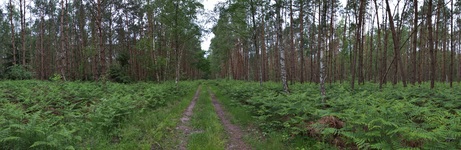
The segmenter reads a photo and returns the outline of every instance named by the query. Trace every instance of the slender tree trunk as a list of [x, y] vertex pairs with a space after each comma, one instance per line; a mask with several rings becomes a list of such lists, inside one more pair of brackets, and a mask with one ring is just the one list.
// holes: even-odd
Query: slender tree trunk
[[[349, 41], [348, 40], [347, 35], [349, 34], [346, 34], [351, 32], [347, 32], [347, 29], [348, 19], [349, 21], [348, 17], [348, 13], [344, 13], [346, 14], [343, 14], [344, 19], [345, 17], [345, 22], [343, 30], [342, 40], [345, 42]], [[345, 66], [343, 62], [343, 60], [344, 60], [342, 56], [338, 57], [340, 58], [340, 65], [341, 63], [340, 68], [340, 83], [342, 83], [344, 76], [346, 76], [345, 70]], [[343, 46], [344, 49], [346, 49], [348, 48]], [[349, 45], [348, 47], [350, 47]]]
[[432, 56], [436, 59], [435, 64], [435, 71], [434, 76], [435, 74], [435, 78], [436, 82], [438, 80], [443, 82], [443, 77], [441, 73], [440, 75], [440, 80], [438, 77], [439, 73], [438, 75], [437, 73], [439, 69], [437, 67], [437, 58], [439, 46], [440, 41], [439, 43], [440, 38], [439, 37], [439, 33], [441, 29], [440, 25], [440, 21], [441, 15], [440, 17], [440, 12], [442, 8], [442, 0], [438, 0], [438, 3], [436, 7], [437, 7], [436, 12], [435, 30], [434, 37], [435, 35], [434, 43], [435, 41], [434, 48], [434, 55], [436, 56]]
[[109, 67], [112, 65], [113, 58], [112, 58], [114, 54], [113, 49], [113, 31], [112, 27], [113, 23], [112, 14], [112, 6], [109, 6], [110, 11], [109, 9], [110, 14], [109, 19], [109, 31], [108, 36], [109, 48], [109, 52], [108, 56], [109, 62], [108, 61]]
[[12, 3], [12, 0], [9, 0], [9, 12], [10, 10], [9, 15], [10, 22], [11, 34], [11, 41], [13, 53], [13, 65], [16, 65], [16, 54], [15, 37], [15, 29], [14, 29], [15, 27], [13, 21], [13, 13], [14, 13], [13, 11], [14, 7]]
[[26, 52], [25, 35], [25, 0], [20, 0], [20, 9], [21, 25], [21, 36], [22, 52], [22, 65], [26, 65]]
[[293, 27], [294, 29], [293, 20], [293, 0], [290, 0], [290, 41], [291, 59], [291, 78], [291, 84], [293, 84], [293, 80], [296, 80], [296, 72], [297, 59], [294, 44], [294, 32]]
[[[178, 29], [175, 29], [175, 38], [174, 36], [175, 44], [175, 51], [176, 61], [175, 78], [175, 83], [177, 88], [179, 87], [178, 84], [180, 76], [180, 59], [181, 59], [179, 47], [179, 36]], [[174, 19], [175, 23], [175, 27], [178, 28], [178, 24], [179, 6], [179, 1], [176, 1], [175, 4], [175, 21]]]
[[432, 26], [432, 1], [430, 0], [428, 2], [428, 9], [426, 13], [428, 32], [429, 51], [431, 58], [431, 63], [430, 80], [430, 88], [433, 89], [435, 84], [435, 73], [436, 58], [434, 52], [434, 43], [432, 33], [433, 35]]
[[304, 51], [304, 13], [303, 15], [304, 10], [303, 9], [304, 5], [304, 1], [302, 0], [300, 0], [300, 8], [299, 12], [300, 26], [300, 50], [301, 62], [300, 75], [300, 79], [301, 83], [304, 83], [304, 67], [305, 65], [304, 54], [305, 56]]
[[413, 54], [412, 63], [413, 67], [412, 68], [412, 72], [413, 78], [412, 76], [412, 81], [411, 81], [413, 85], [415, 85], [417, 78], [416, 70], [417, 66], [416, 63], [417, 65], [417, 44], [418, 26], [418, 1], [416, 0], [413, 1], [414, 5], [414, 16], [413, 33], [413, 51], [412, 56]]
[[59, 28], [60, 34], [60, 46], [61, 46], [59, 50], [57, 50], [57, 56], [56, 63], [59, 73], [64, 80], [66, 79], [66, 75], [64, 66], [65, 64], [65, 54], [64, 54], [66, 51], [65, 46], [64, 23], [64, 17], [65, 13], [64, 0], [61, 0], [61, 9], [60, 26], [60, 30]]
[[253, 0], [251, 0], [250, 3], [252, 16], [253, 28], [253, 42], [256, 52], [256, 64], [258, 67], [257, 71], [259, 83], [260, 83], [260, 86], [262, 86], [263, 79], [262, 74], [262, 62], [261, 55], [262, 55], [259, 50], [259, 46], [257, 37], [258, 37], [257, 31], [256, 18], [255, 20], [256, 11], [255, 4]]
[[279, 57], [280, 65], [281, 78], [284, 91], [287, 93], [289, 93], [289, 91], [287, 81], [287, 75], [285, 63], [285, 58], [283, 42], [282, 31], [282, 17], [281, 10], [283, 3], [282, 5], [282, 0], [277, 0], [276, 6], [277, 22], [277, 35], [278, 47], [280, 55]]
[[368, 80], [370, 81], [372, 80], [372, 76], [374, 76], [373, 73], [373, 53], [374, 49], [373, 45], [374, 45], [373, 41], [374, 31], [374, 18], [373, 18], [371, 23], [370, 26], [371, 34], [370, 38], [370, 42], [369, 42], [370, 44], [369, 51], [370, 49], [369, 62], [368, 66], [369, 64], [368, 71], [369, 69], [368, 76]]
[[394, 55], [397, 62], [395, 62], [396, 70], [396, 74], [397, 72], [397, 70], [400, 68], [403, 85], [405, 88], [406, 86], [406, 79], [404, 71], [403, 66], [400, 59], [400, 40], [398, 36], [397, 32], [394, 25], [393, 18], [391, 13], [389, 4], [388, 0], [386, 0], [386, 8], [389, 19], [390, 26], [393, 38], [394, 48]]
[[385, 31], [384, 39], [384, 43], [382, 60], [381, 73], [380, 86], [379, 86], [381, 90], [382, 86], [382, 85], [387, 83], [386, 71], [387, 65], [387, 58], [388, 42], [388, 38], [389, 34], [387, 30], [388, 30], [387, 25], [386, 27], [387, 22], [387, 18], [388, 14], [386, 12], [385, 16], [386, 16], [384, 20], [384, 33]]
[[330, 20], [329, 33], [328, 37], [329, 39], [327, 43], [325, 43], [329, 45], [328, 48], [328, 55], [327, 57], [329, 61], [327, 64], [328, 68], [327, 69], [329, 70], [327, 74], [326, 73], [326, 77], [329, 77], [328, 80], [330, 84], [335, 80], [335, 69], [336, 65], [334, 65], [335, 56], [334, 53], [335, 52], [337, 51], [337, 45], [334, 38], [335, 37], [334, 26], [335, 13], [336, 13], [334, 8], [335, 0], [331, 0], [329, 4], [330, 4]]
[[[352, 76], [351, 83], [351, 89], [354, 90], [355, 85], [356, 67], [356, 62], [357, 54], [356, 56], [357, 51], [358, 51], [362, 51], [360, 46], [361, 44], [361, 32], [362, 20], [364, 19], [362, 19], [365, 7], [365, 0], [360, 0], [359, 13], [358, 23], [358, 27], [356, 29], [356, 39], [354, 48], [354, 52], [352, 52], [353, 57], [352, 55], [351, 72]], [[359, 56], [359, 65], [359, 69], [363, 69], [361, 67], [361, 61], [363, 57], [362, 56]], [[360, 74], [361, 72], [359, 70], [359, 83], [361, 82], [361, 78], [362, 76]], [[359, 52], [359, 55], [360, 55], [362, 54]]]
[[361, 0], [360, 2], [359, 15], [358, 21], [359, 19], [356, 36], [356, 41], [358, 49], [358, 84], [360, 84], [364, 82], [363, 69], [363, 52], [363, 41], [364, 39], [362, 38], [364, 25], [364, 17], [366, 1], [365, 0]]
[[[323, 44], [325, 35], [320, 36], [320, 34], [319, 35], [319, 50], [318, 48], [319, 54], [319, 75], [320, 91], [322, 99], [322, 104], [325, 104], [326, 102], [326, 98], [325, 100], [326, 95], [325, 82], [326, 77], [325, 72], [326, 67], [324, 64], [325, 59], [324, 58], [324, 49], [322, 45]], [[320, 22], [321, 28], [320, 26], [320, 31], [319, 33], [325, 33], [326, 24], [326, 20], [327, 4], [326, 0], [324, 0], [323, 3], [323, 9], [322, 18]]]
[[268, 65], [268, 60], [266, 54], [267, 54], [266, 49], [265, 32], [265, 24], [264, 19], [262, 19], [261, 30], [261, 35], [260, 33], [261, 39], [261, 48], [262, 58], [261, 60], [262, 70], [261, 70], [263, 81], [267, 81], [267, 76], [266, 69]]
[[450, 58], [450, 72], [449, 79], [451, 89], [453, 86], [453, 82], [454, 66], [454, 59], [455, 51], [454, 53], [455, 48], [453, 43], [454, 39], [454, 33], [453, 26], [454, 22], [453, 21], [454, 15], [453, 10], [454, 8], [453, 1], [451, 1], [451, 15], [450, 34], [450, 49], [451, 53]]
[[40, 76], [41, 80], [44, 80], [45, 78], [45, 63], [44, 56], [45, 56], [44, 45], [44, 15], [42, 11], [40, 14], [41, 15], [40, 28]]
[[101, 0], [97, 0], [97, 16], [96, 20], [98, 32], [99, 41], [98, 39], [99, 44], [100, 56], [100, 64], [101, 68], [100, 77], [101, 77], [105, 76], [106, 72], [106, 60], [104, 44], [103, 37], [102, 19], [102, 4]]
[[[308, 44], [311, 51], [309, 54], [310, 65], [309, 69], [310, 75], [310, 82], [313, 83], [314, 81], [314, 61], [315, 53], [313, 53], [314, 48], [314, 44], [313, 43], [315, 42], [310, 41], [312, 42], [308, 42], [310, 43]], [[315, 40], [315, 36], [313, 31], [312, 30], [316, 29], [312, 26], [311, 25], [309, 32], [310, 36], [309, 37], [313, 39], [314, 40]], [[315, 17], [313, 17], [312, 20], [312, 25], [316, 24], [315, 23]], [[314, 11], [315, 13], [315, 10]]]

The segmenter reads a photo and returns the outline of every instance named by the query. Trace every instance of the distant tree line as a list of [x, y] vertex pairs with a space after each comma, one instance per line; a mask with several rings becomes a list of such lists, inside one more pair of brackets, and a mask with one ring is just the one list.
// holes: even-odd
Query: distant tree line
[[141, 81], [151, 80], [160, 82], [167, 80], [196, 79], [205, 77], [209, 73], [208, 60], [204, 57], [205, 52], [201, 50], [200, 39], [202, 32], [197, 23], [197, 13], [204, 8], [202, 4], [195, 0], [143, 0], [139, 1], [121, 0], [85, 0], [79, 1], [57, 0], [9, 0], [0, 11], [0, 35], [1, 77], [12, 79], [34, 78], [44, 80], [57, 76], [65, 80], [95, 80], [108, 79], [120, 82]]
[[414, 0], [395, 1], [383, 0], [348, 0], [346, 4], [341, 5], [339, 0], [229, 0], [218, 5], [217, 12], [221, 15], [213, 30], [215, 36], [212, 40], [210, 58], [212, 75], [217, 78], [226, 78], [256, 81], [281, 81], [288, 92], [287, 83], [304, 82], [318, 83], [349, 82], [353, 90], [356, 84], [362, 84], [369, 82], [379, 83], [380, 86], [389, 82], [393, 84], [401, 83], [405, 86], [429, 81], [434, 88], [434, 82], [445, 82], [450, 84], [461, 81], [461, 24], [460, 11], [461, 1], [431, 0], [420, 1]]

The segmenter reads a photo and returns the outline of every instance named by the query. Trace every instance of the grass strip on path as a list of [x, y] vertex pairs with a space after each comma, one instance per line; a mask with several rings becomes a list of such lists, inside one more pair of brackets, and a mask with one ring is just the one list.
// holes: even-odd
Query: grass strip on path
[[221, 124], [212, 104], [210, 97], [205, 95], [207, 95], [206, 90], [202, 90], [201, 94], [202, 96], [198, 99], [197, 104], [191, 119], [191, 125], [194, 130], [189, 137], [187, 149], [192, 150], [221, 150], [225, 149], [225, 145], [226, 141], [224, 137], [225, 137], [225, 130]]
[[251, 149], [243, 140], [243, 133], [240, 128], [240, 127], [233, 124], [230, 121], [227, 117], [226, 113], [223, 109], [220, 103], [218, 102], [216, 97], [213, 92], [209, 89], [208, 89], [213, 105], [215, 109], [216, 113], [220, 119], [221, 122], [225, 128], [226, 131], [229, 139], [227, 144], [226, 149], [237, 150], [247, 150]]
[[283, 136], [279, 133], [274, 132], [272, 133], [263, 133], [258, 129], [256, 119], [252, 117], [251, 113], [245, 108], [233, 101], [228, 97], [223, 94], [217, 87], [213, 86], [210, 88], [215, 92], [215, 96], [220, 98], [216, 100], [218, 100], [223, 107], [225, 112], [227, 112], [227, 116], [230, 120], [230, 122], [239, 126], [243, 128], [240, 129], [245, 133], [246, 133], [243, 137], [244, 141], [250, 145], [254, 149], [262, 150], [294, 149], [283, 141]]
[[182, 150], [186, 150], [186, 148], [188, 141], [188, 137], [192, 132], [193, 131], [191, 127], [190, 126], [190, 120], [193, 114], [193, 109], [194, 109], [201, 92], [201, 85], [197, 90], [192, 100], [187, 108], [184, 112], [182, 118], [181, 116], [180, 121], [181, 121], [177, 128], [180, 132], [182, 132], [178, 139], [180, 143], [179, 144], [178, 149]]

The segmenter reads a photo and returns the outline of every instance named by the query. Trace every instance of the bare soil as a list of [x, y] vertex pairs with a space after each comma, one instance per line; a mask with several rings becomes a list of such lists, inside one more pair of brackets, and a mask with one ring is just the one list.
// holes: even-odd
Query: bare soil
[[229, 139], [226, 148], [228, 150], [248, 150], [252, 149], [243, 141], [243, 133], [239, 126], [233, 125], [230, 121], [226, 116], [225, 112], [218, 101], [214, 93], [209, 90], [208, 90], [210, 94], [215, 110], [223, 125], [229, 137]]
[[180, 122], [181, 121], [176, 129], [180, 131], [180, 133], [181, 131], [183, 136], [179, 137], [180, 145], [179, 143], [178, 149], [181, 150], [186, 150], [187, 148], [187, 142], [188, 136], [194, 132], [192, 128], [189, 126], [189, 122], [193, 114], [193, 110], [198, 99], [200, 95], [201, 87], [198, 87], [198, 88], [191, 102], [188, 107], [183, 114], [184, 115], [180, 118]]

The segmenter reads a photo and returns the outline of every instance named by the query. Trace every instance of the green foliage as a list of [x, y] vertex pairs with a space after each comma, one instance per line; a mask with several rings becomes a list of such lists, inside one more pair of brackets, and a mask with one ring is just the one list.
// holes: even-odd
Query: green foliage
[[28, 68], [28, 66], [17, 65], [13, 65], [13, 66], [8, 67], [4, 75], [6, 79], [15, 80], [23, 80], [32, 79], [33, 75], [34, 76], [33, 72], [30, 72]]
[[[279, 84], [265, 83], [261, 88], [258, 83], [219, 80], [212, 83], [226, 95], [233, 99], [235, 105], [246, 108], [253, 115], [262, 131], [267, 133], [280, 132], [287, 136], [284, 140], [293, 142], [308, 136], [319, 141], [316, 145], [321, 145], [327, 144], [342, 148], [377, 149], [455, 149], [461, 147], [461, 122], [459, 97], [461, 89], [457, 87], [451, 89], [441, 83], [436, 89], [432, 90], [426, 85], [405, 88], [398, 86], [386, 87], [381, 90], [374, 84], [366, 84], [358, 87], [353, 93], [348, 85], [338, 84], [331, 84], [328, 88], [327, 105], [321, 105], [320, 95], [318, 91], [318, 85], [308, 84], [292, 84], [290, 95], [284, 94]], [[320, 149], [326, 149], [322, 145]]]
[[132, 79], [128, 76], [126, 71], [124, 71], [123, 66], [119, 65], [111, 65], [109, 69], [109, 76], [112, 81], [119, 83], [131, 83], [132, 81]]
[[103, 85], [95, 83], [57, 82], [29, 81], [1, 81], [0, 86], [0, 149], [82, 149], [86, 148], [95, 149], [99, 149], [105, 145], [112, 145], [116, 143], [125, 136], [120, 128], [124, 125], [129, 117], [143, 112], [155, 110], [161, 108], [183, 96], [193, 89], [196, 83], [180, 82], [178, 90], [173, 83], [167, 83], [158, 85], [147, 83], [129, 85], [112, 83], [108, 82]]

